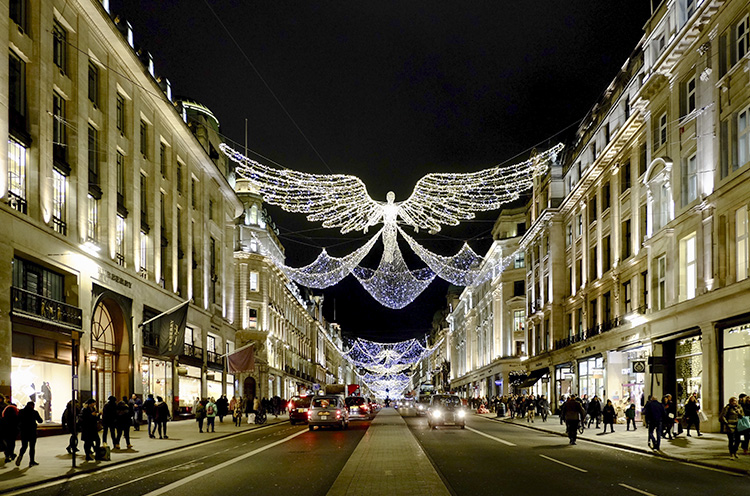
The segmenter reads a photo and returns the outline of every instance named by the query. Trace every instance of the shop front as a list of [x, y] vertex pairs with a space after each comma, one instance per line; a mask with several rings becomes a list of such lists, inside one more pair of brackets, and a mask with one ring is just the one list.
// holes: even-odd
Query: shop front
[[172, 384], [173, 370], [172, 362], [155, 357], [144, 356], [141, 361], [141, 370], [144, 398], [151, 394], [154, 398], [161, 397], [168, 405], [172, 405], [173, 395], [173, 388]]
[[226, 374], [225, 379], [226, 388], [226, 392], [227, 398], [231, 399], [234, 396], [237, 389], [235, 382], [235, 376], [232, 374]]
[[566, 362], [555, 366], [555, 394], [554, 401], [559, 403], [563, 397], [567, 399], [570, 395], [574, 393], [575, 375], [575, 368], [574, 364], [570, 362]]
[[183, 365], [178, 368], [179, 378], [178, 384], [179, 386], [179, 413], [192, 413], [193, 405], [196, 398], [201, 398], [201, 368], [189, 365]]
[[582, 398], [585, 394], [589, 399], [596, 395], [601, 399], [605, 398], [604, 360], [601, 354], [578, 361], [578, 393]]
[[212, 398], [215, 400], [221, 397], [222, 393], [222, 377], [223, 371], [209, 368], [206, 374], [207, 398]]
[[607, 352], [606, 367], [606, 391], [608, 395], [607, 399], [611, 399], [617, 411], [619, 417], [624, 417], [624, 413], [631, 403], [636, 405], [636, 419], [640, 421], [641, 409], [645, 405], [646, 383], [646, 371], [648, 358], [651, 354], [651, 346], [637, 344], [626, 349]]
[[750, 390], [748, 378], [750, 374], [750, 314], [744, 322], [733, 322], [719, 326], [719, 335], [722, 343], [721, 348], [722, 359], [720, 368], [724, 373], [721, 381], [722, 391], [721, 405], [726, 405], [730, 397], [738, 397], [741, 393], [748, 394]]

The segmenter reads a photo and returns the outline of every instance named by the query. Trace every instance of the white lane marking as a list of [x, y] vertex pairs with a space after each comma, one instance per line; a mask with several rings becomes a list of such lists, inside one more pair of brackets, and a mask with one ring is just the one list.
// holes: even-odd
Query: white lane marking
[[517, 445], [513, 443], [496, 437], [485, 433], [467, 426], [466, 425], [466, 429], [483, 436], [493, 440], [499, 442], [508, 446], [515, 446]]
[[[169, 456], [188, 450], [195, 450], [195, 444], [172, 450], [152, 454], [142, 458], [114, 465], [101, 469], [78, 474], [62, 479], [40, 484], [3, 494], [6, 496], [14, 496], [34, 491], [72, 482], [78, 480], [95, 475], [132, 466], [138, 464], [151, 461], [162, 457]], [[205, 446], [255, 432], [261, 429], [268, 429], [280, 424], [271, 424], [247, 430], [209, 441], [200, 444], [200, 446]], [[279, 432], [289, 430], [288, 428]]]
[[628, 485], [623, 483], [619, 483], [620, 486], [635, 492], [648, 496], [657, 496], [652, 493], [647, 492]]
[[587, 473], [588, 471], [561, 461], [541, 454], [539, 456], [546, 459], [559, 464], [573, 469], [584, 473]]
[[203, 477], [209, 474], [227, 467], [233, 464], [291, 440], [296, 437], [307, 432], [303, 430], [289, 436], [281, 440], [269, 444], [265, 446], [239, 456], [232, 459], [191, 475], [161, 488], [146, 494], [145, 496], [157, 496], [169, 492], [195, 480]]
[[679, 462], [685, 465], [692, 467], [701, 468], [706, 470], [710, 470], [737, 477], [743, 477], [743, 474], [738, 473], [723, 469], [714, 467], [711, 467], [690, 462]]

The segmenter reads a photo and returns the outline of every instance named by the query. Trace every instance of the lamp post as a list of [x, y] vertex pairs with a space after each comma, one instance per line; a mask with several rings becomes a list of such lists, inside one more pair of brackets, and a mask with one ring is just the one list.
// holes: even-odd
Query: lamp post
[[94, 397], [94, 375], [99, 356], [96, 350], [92, 348], [87, 355], [87, 360], [90, 364], [90, 392], [92, 397]]

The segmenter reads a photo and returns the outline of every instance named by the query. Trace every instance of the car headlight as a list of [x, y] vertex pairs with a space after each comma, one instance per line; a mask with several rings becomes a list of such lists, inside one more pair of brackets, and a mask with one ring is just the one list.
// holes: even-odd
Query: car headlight
[[458, 413], [458, 417], [460, 418], [464, 418], [465, 416], [465, 411], [463, 410], [459, 410]]
[[440, 417], [442, 413], [440, 410], [433, 410], [432, 413], [433, 417]]

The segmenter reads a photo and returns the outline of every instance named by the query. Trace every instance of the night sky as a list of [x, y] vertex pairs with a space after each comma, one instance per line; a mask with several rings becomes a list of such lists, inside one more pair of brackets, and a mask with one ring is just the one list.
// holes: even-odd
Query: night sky
[[[153, 53], [157, 74], [171, 79], [173, 94], [201, 101], [217, 115], [226, 140], [244, 147], [247, 118], [249, 157], [265, 163], [313, 173], [345, 173], [360, 176], [373, 199], [383, 201], [388, 190], [394, 190], [397, 202], [408, 197], [418, 179], [428, 172], [468, 172], [525, 159], [533, 146], [544, 147], [566, 138], [615, 76], [643, 34], [641, 29], [650, 16], [649, 0], [423, 1], [340, 2], [216, 0], [111, 0], [112, 11], [132, 22], [137, 45]], [[433, 313], [444, 305], [448, 284], [436, 279], [416, 301], [400, 311], [383, 308], [350, 276], [338, 286], [325, 290], [325, 317], [340, 323], [345, 334], [386, 342], [425, 335], [430, 330]], [[268, 207], [279, 228], [290, 266], [309, 264], [325, 246], [332, 256], [344, 256], [363, 244], [375, 231], [347, 235], [307, 222], [303, 216]], [[415, 235], [427, 248], [444, 255], [454, 254], [465, 240], [482, 255], [492, 243], [490, 234], [496, 213], [484, 213], [474, 221], [443, 229], [438, 236]], [[375, 251], [363, 264], [375, 268], [380, 256]], [[423, 266], [402, 249], [412, 269]]]

